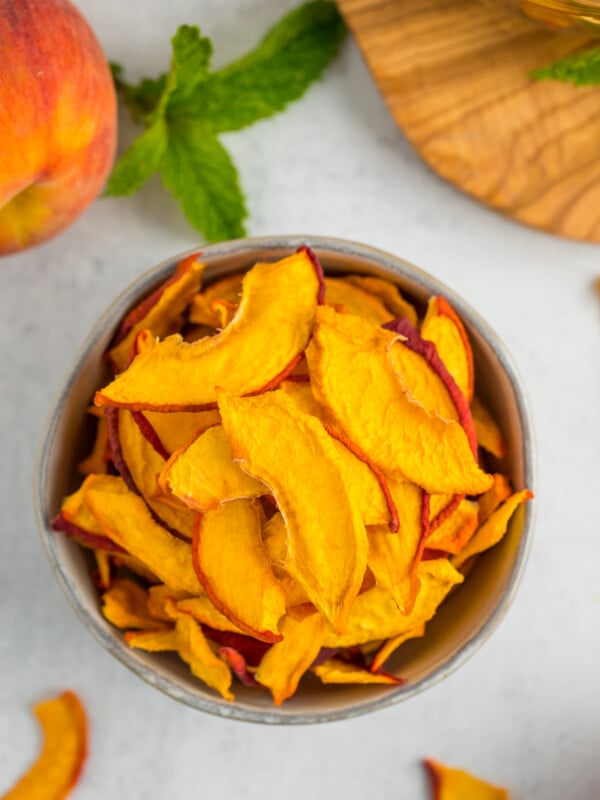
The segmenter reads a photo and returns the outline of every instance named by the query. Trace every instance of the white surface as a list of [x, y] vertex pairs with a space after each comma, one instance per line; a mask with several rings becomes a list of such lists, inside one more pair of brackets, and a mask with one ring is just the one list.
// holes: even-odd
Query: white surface
[[[442, 182], [419, 161], [392, 122], [353, 42], [347, 41], [341, 57], [319, 85], [285, 114], [225, 139], [238, 164], [249, 200], [251, 234], [312, 233], [356, 239], [404, 256], [448, 283], [474, 305], [504, 338], [526, 380], [538, 435], [537, 529], [530, 560], [518, 598], [500, 628], [469, 663], [437, 687], [398, 706], [355, 720], [308, 728], [268, 728], [209, 717], [179, 705], [142, 683], [102, 650], [80, 624], [56, 585], [37, 537], [31, 503], [31, 476], [39, 432], [62, 378], [83, 336], [114, 295], [145, 269], [164, 258], [197, 244], [199, 240], [156, 180], [131, 199], [97, 201], [67, 232], [35, 250], [2, 259], [0, 367], [1, 436], [4, 456], [0, 462], [0, 588], [0, 795], [32, 759], [39, 740], [29, 704], [64, 687], [73, 687], [85, 701], [91, 719], [91, 754], [84, 776], [73, 796], [76, 800], [191, 798], [273, 800], [277, 797], [418, 800], [429, 796], [419, 760], [428, 755], [510, 787], [513, 800], [592, 800], [600, 796], [600, 582], [599, 458], [600, 454], [600, 301], [591, 284], [600, 273], [600, 248], [559, 239], [517, 225], [480, 206]], [[168, 38], [181, 22], [198, 23], [215, 40], [217, 64], [223, 64], [252, 45], [289, 2], [274, 0], [170, 0], [128, 4], [120, 0], [78, 0], [110, 58], [125, 63], [131, 76], [156, 75], [168, 61]]]

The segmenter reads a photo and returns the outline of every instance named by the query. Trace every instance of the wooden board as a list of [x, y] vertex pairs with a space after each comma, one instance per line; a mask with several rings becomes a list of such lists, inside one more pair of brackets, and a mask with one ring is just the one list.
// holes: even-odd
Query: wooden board
[[590, 45], [590, 41], [568, 34], [554, 34], [473, 0], [337, 0], [341, 10], [351, 28], [394, 118], [423, 159], [441, 176], [479, 200], [524, 223], [568, 237], [600, 242], [600, 87], [580, 89], [556, 82], [532, 81], [527, 72]]

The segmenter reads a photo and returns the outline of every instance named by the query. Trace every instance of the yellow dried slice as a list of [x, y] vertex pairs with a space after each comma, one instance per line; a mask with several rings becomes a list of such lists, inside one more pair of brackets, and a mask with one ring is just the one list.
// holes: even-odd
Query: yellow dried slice
[[418, 576], [421, 582], [421, 587], [412, 610], [409, 614], [402, 614], [390, 593], [380, 587], [375, 587], [359, 595], [352, 608], [346, 631], [342, 635], [329, 630], [323, 643], [324, 647], [345, 647], [398, 636], [426, 622], [433, 617], [437, 609], [452, 587], [463, 581], [463, 577], [445, 558], [420, 562], [418, 569]]
[[197, 622], [208, 626], [216, 630], [233, 632], [238, 633], [247, 633], [247, 630], [243, 630], [215, 607], [207, 595], [204, 595], [199, 597], [187, 598], [177, 602], [176, 607], [178, 611], [188, 614], [194, 618]]
[[421, 624], [397, 636], [387, 639], [379, 646], [371, 664], [370, 668], [372, 672], [377, 672], [398, 648], [407, 641], [414, 638], [421, 638], [425, 633], [425, 624]]
[[148, 596], [146, 590], [131, 580], [123, 578], [118, 578], [113, 581], [109, 589], [102, 594], [102, 613], [107, 620], [117, 627], [123, 629], [160, 629], [166, 627], [164, 623], [153, 618], [148, 609]]
[[376, 324], [381, 325], [391, 320], [393, 317], [380, 298], [365, 291], [343, 278], [337, 278], [325, 277], [325, 303], [343, 309], [343, 313], [358, 314], [370, 320]]
[[290, 611], [301, 606], [305, 609], [310, 602], [308, 595], [293, 575], [295, 562], [289, 560], [287, 553], [287, 542], [288, 534], [285, 522], [281, 514], [277, 512], [263, 526], [263, 542], [272, 565], [273, 571], [285, 595], [286, 608], [289, 614], [297, 612]]
[[460, 318], [445, 298], [433, 296], [429, 301], [427, 312], [421, 327], [421, 334], [423, 338], [434, 343], [440, 357], [469, 404], [472, 400], [474, 389], [474, 366], [472, 352], [467, 332]]
[[399, 514], [400, 522], [398, 533], [391, 533], [386, 526], [367, 527], [369, 546], [367, 562], [375, 577], [378, 586], [389, 591], [401, 612], [405, 614], [410, 613], [419, 589], [419, 583], [417, 567], [423, 543], [423, 539], [427, 532], [423, 527], [423, 490], [413, 484], [395, 482], [393, 494]]
[[342, 629], [361, 584], [366, 564], [367, 538], [358, 508], [348, 497], [343, 477], [337, 465], [337, 455], [331, 440], [317, 419], [301, 412], [284, 392], [271, 392], [254, 397], [234, 398], [222, 393], [218, 400], [224, 427], [231, 442], [233, 456], [247, 473], [263, 481], [270, 489], [285, 520], [288, 533], [287, 545], [288, 559], [286, 564], [311, 600], [335, 627]]
[[140, 330], [148, 330], [156, 337], [163, 337], [179, 329], [182, 322], [182, 314], [198, 292], [205, 265], [198, 262], [198, 253], [185, 259], [180, 263], [174, 276], [155, 293], [145, 300], [125, 318], [123, 326], [127, 327], [126, 333], [109, 352], [109, 356], [117, 372], [123, 371], [129, 361], [135, 339]]
[[453, 554], [460, 552], [475, 532], [479, 523], [478, 516], [478, 506], [475, 502], [463, 499], [453, 513], [427, 538], [426, 545], [429, 548]]
[[398, 338], [395, 334], [379, 328], [359, 317], [339, 314], [327, 307], [319, 307], [313, 337], [306, 351], [313, 391], [317, 399], [334, 418], [341, 430], [389, 476], [407, 479], [431, 493], [461, 493], [478, 494], [488, 489], [493, 481], [477, 465], [464, 430], [457, 422], [445, 420], [430, 413], [410, 397], [393, 367], [388, 351]]
[[177, 651], [178, 647], [178, 640], [176, 630], [172, 627], [169, 629], [157, 631], [156, 630], [146, 631], [129, 631], [124, 636], [124, 640], [130, 647], [143, 650], [147, 652], [154, 652]]
[[221, 318], [218, 306], [219, 301], [226, 301], [233, 304], [238, 305], [241, 299], [243, 274], [237, 273], [221, 279], [209, 285], [194, 297], [189, 312], [189, 320], [192, 324], [205, 325], [213, 327], [220, 327]]
[[182, 447], [194, 437], [198, 431], [220, 423], [220, 415], [217, 408], [205, 411], [195, 412], [178, 412], [166, 413], [154, 411], [149, 411], [142, 412], [154, 430], [159, 440], [167, 453], [171, 454]]
[[37, 759], [26, 774], [3, 796], [3, 800], [63, 800], [68, 796], [80, 777], [87, 754], [87, 719], [82, 703], [73, 691], [65, 691], [61, 695], [34, 705], [34, 713], [40, 725], [43, 736], [42, 749]]
[[150, 409], [166, 411], [198, 410], [216, 400], [216, 386], [235, 394], [246, 394], [260, 390], [280, 373], [304, 350], [313, 327], [320, 281], [310, 258], [303, 250], [276, 263], [258, 263], [244, 278], [242, 299], [237, 316], [220, 334], [188, 344], [178, 335], [171, 336], [138, 355], [127, 370], [96, 395], [95, 404], [123, 406], [139, 410]]
[[158, 453], [139, 428], [130, 412], [126, 409], [119, 409], [114, 412], [118, 414], [118, 439], [121, 453], [134, 485], [156, 516], [170, 528], [190, 539], [193, 535], [194, 515], [182, 502], [177, 508], [162, 498], [158, 491], [158, 478], [166, 463], [165, 459]]
[[172, 616], [166, 610], [167, 602], [176, 603], [182, 600], [189, 598], [189, 594], [185, 591], [175, 590], [165, 584], [159, 584], [149, 587], [147, 594], [147, 606], [149, 614], [155, 619], [162, 620], [171, 620]]
[[105, 474], [108, 470], [108, 448], [109, 444], [108, 429], [108, 423], [106, 417], [103, 415], [97, 419], [97, 424], [94, 442], [90, 455], [78, 464], [78, 471], [82, 474], [86, 475], [93, 474]]
[[507, 477], [499, 472], [493, 475], [494, 482], [491, 488], [477, 499], [478, 507], [478, 520], [480, 525], [486, 521], [501, 503], [505, 501], [512, 493], [511, 485]]
[[401, 341], [396, 341], [389, 350], [390, 356], [394, 370], [400, 377], [402, 384], [413, 400], [421, 405], [431, 413], [448, 420], [459, 421], [459, 416], [457, 408], [446, 386], [438, 374], [423, 356], [411, 349]]
[[259, 505], [249, 500], [242, 499], [229, 502], [199, 517], [192, 548], [195, 571], [204, 589], [215, 607], [244, 632], [263, 641], [274, 642], [281, 640], [278, 623], [285, 612], [285, 595], [273, 573], [268, 555], [262, 541], [262, 518]]
[[532, 492], [526, 489], [515, 493], [502, 503], [477, 530], [470, 540], [458, 555], [453, 556], [452, 560], [454, 565], [459, 568], [471, 557], [485, 551], [499, 542], [507, 531], [510, 520], [513, 514], [520, 505], [533, 497]]
[[105, 550], [94, 549], [94, 556], [97, 568], [97, 586], [103, 590], [107, 590], [110, 586], [111, 582], [111, 553]]
[[471, 402], [471, 412], [477, 435], [478, 444], [497, 458], [502, 458], [506, 453], [506, 447], [499, 427], [490, 412], [475, 395]]
[[395, 685], [404, 683], [403, 679], [388, 673], [375, 673], [346, 662], [341, 661], [337, 659], [329, 659], [312, 668], [312, 672], [318, 676], [323, 684], [372, 684]]
[[293, 695], [303, 674], [307, 671], [320, 651], [325, 634], [326, 622], [320, 614], [313, 614], [299, 620], [286, 614], [279, 627], [283, 636], [282, 641], [276, 643], [265, 653], [255, 674], [256, 680], [271, 691], [275, 704], [280, 705], [287, 699]]
[[433, 800], [509, 800], [509, 794], [505, 789], [490, 784], [463, 770], [449, 767], [428, 758], [424, 763], [429, 773], [433, 795]]
[[231, 446], [226, 433], [221, 424], [206, 430], [184, 447], [175, 453], [166, 464], [160, 478], [161, 485], [169, 490], [190, 508], [205, 511], [216, 508], [224, 502], [242, 498], [256, 498], [266, 493], [265, 485], [260, 481], [245, 474], [237, 463], [232, 460]]
[[131, 555], [124, 553], [119, 553], [110, 557], [115, 567], [122, 567], [147, 581], [152, 584], [160, 584], [159, 578], [145, 565], [137, 558]]
[[222, 697], [228, 701], [234, 701], [234, 696], [230, 690], [232, 678], [231, 671], [226, 663], [213, 652], [200, 627], [191, 616], [181, 614], [176, 620], [177, 649], [180, 656], [188, 665], [193, 675], [220, 693]]
[[414, 306], [403, 297], [397, 286], [388, 280], [371, 276], [352, 275], [345, 277], [347, 281], [381, 299], [386, 307], [394, 318], [400, 318], [404, 317], [408, 319], [412, 326], [416, 326], [418, 321], [417, 314]]
[[[117, 477], [112, 478], [113, 490], [107, 489], [106, 484], [89, 483], [86, 493], [86, 499], [104, 534], [137, 558], [163, 582], [176, 590], [181, 590], [196, 594], [202, 593], [202, 589], [193, 568], [191, 545], [174, 537], [153, 519], [143, 500], [128, 490], [123, 480]], [[104, 476], [105, 483], [109, 476]]]

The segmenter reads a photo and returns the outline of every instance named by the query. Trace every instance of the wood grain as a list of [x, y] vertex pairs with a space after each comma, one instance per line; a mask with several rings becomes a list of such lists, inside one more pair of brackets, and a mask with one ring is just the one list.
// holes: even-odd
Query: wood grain
[[567, 237], [600, 242], [600, 88], [579, 89], [556, 82], [530, 80], [529, 71], [590, 45], [593, 40], [547, 32], [473, 0], [338, 0], [339, 7], [353, 32], [394, 118], [423, 159], [441, 176], [479, 200], [524, 223]]

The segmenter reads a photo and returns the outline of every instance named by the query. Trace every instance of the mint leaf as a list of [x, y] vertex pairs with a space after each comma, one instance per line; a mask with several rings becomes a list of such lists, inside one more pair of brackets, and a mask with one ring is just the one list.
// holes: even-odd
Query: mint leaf
[[577, 86], [588, 86], [600, 83], [600, 48], [574, 54], [542, 68], [532, 71], [530, 77], [538, 79], [554, 80], [571, 83]]
[[244, 198], [239, 182], [236, 168], [227, 152], [215, 136], [196, 131], [192, 126], [174, 126], [170, 131], [168, 147], [163, 156], [160, 167], [161, 176], [165, 185], [180, 203], [188, 221], [210, 241], [243, 237], [245, 233], [243, 221], [247, 215]]
[[168, 143], [168, 131], [163, 119], [159, 118], [143, 132], [117, 162], [107, 184], [104, 194], [108, 196], [122, 196], [131, 194], [139, 189], [152, 174], [157, 171]]
[[133, 120], [138, 123], [144, 123], [155, 109], [164, 90], [167, 76], [163, 74], [156, 79], [143, 78], [137, 85], [128, 84], [123, 77], [124, 71], [121, 65], [111, 61], [110, 65], [116, 90], [130, 112]]
[[196, 90], [199, 84], [205, 80], [208, 74], [213, 48], [210, 39], [201, 36], [200, 29], [196, 26], [181, 25], [171, 41], [173, 51], [169, 81], [172, 92], [176, 90], [190, 94]]
[[346, 32], [345, 25], [334, 3], [323, 0], [313, 0], [296, 8], [273, 27], [257, 48], [230, 65], [212, 74], [202, 88], [199, 106], [208, 125], [215, 133], [237, 130], [281, 111], [291, 102], [301, 97], [311, 84], [318, 78], [337, 53]]

